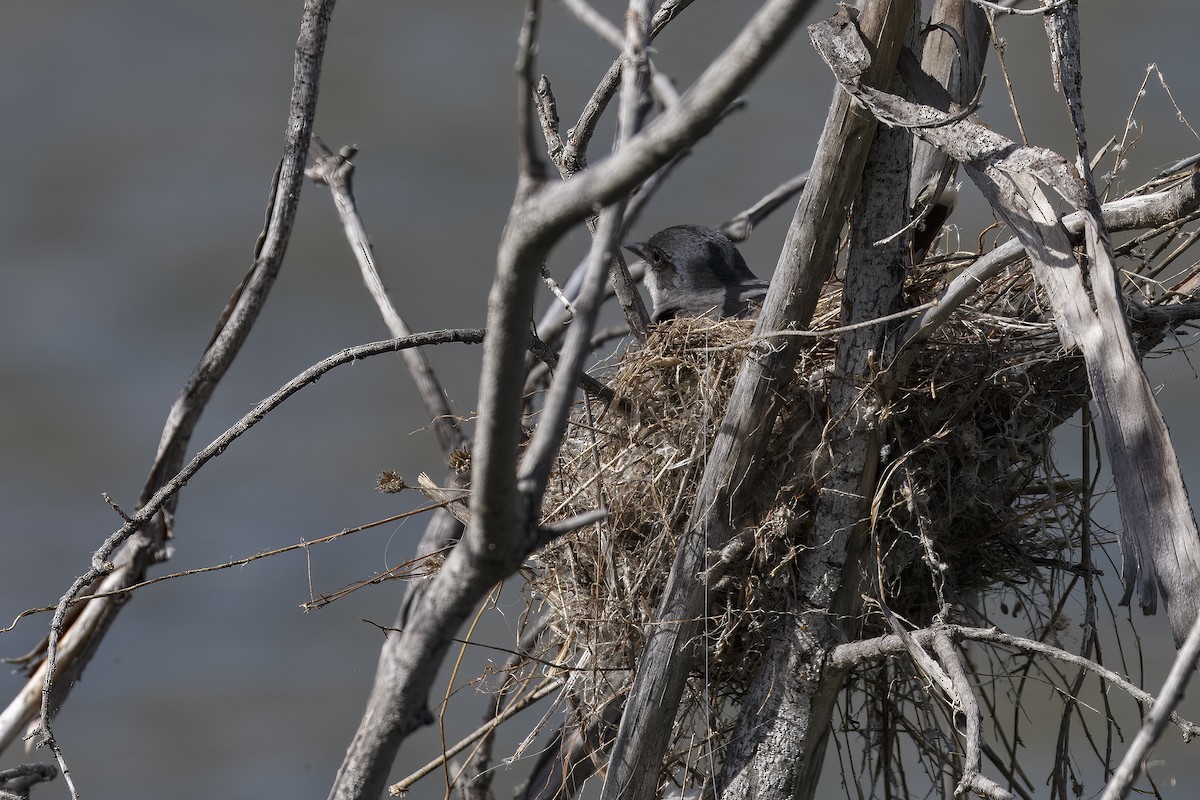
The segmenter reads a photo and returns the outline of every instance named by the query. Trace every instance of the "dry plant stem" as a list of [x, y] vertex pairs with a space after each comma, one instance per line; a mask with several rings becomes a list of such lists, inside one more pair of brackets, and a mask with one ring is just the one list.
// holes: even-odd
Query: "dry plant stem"
[[1160, 738], [1168, 723], [1176, 718], [1174, 711], [1182, 700], [1185, 688], [1193, 673], [1200, 655], [1200, 617], [1193, 625], [1178, 654], [1167, 678], [1158, 694], [1158, 700], [1146, 718], [1106, 788], [1100, 800], [1118, 800], [1127, 796], [1154, 744]]
[[548, 616], [544, 615], [524, 626], [516, 649], [506, 661], [499, 674], [507, 675], [504, 685], [490, 696], [483, 724], [470, 738], [478, 739], [478, 744], [472, 753], [461, 775], [457, 777], [455, 783], [463, 787], [464, 800], [490, 800], [492, 779], [495, 773], [491, 768], [492, 753], [496, 731], [501, 721], [514, 715], [518, 707], [527, 708], [534, 695], [543, 696], [542, 691], [550, 692], [550, 684], [560, 689], [563, 683], [555, 681], [545, 683], [525, 698], [520, 698], [505, 708], [501, 708], [509, 696], [524, 691], [535, 678], [535, 674], [528, 674], [524, 679], [518, 679], [519, 671], [529, 663], [528, 654], [534, 651], [539, 640], [548, 627], [550, 620]]
[[[264, 235], [256, 253], [255, 265], [232, 304], [225, 319], [170, 412], [157, 455], [141, 497], [144, 504], [181, 465], [191, 433], [207, 401], [253, 325], [280, 268], [294, 217], [315, 108], [321, 61], [333, 0], [310, 0], [305, 4], [296, 51], [295, 75], [283, 157]], [[71, 627], [71, 657], [60, 660], [59, 643], [66, 635], [62, 625], [69, 602], [95, 580], [108, 576], [101, 588], [108, 591], [141, 580], [148, 566], [160, 557], [161, 546], [169, 534], [169, 517], [174, 503], [163, 508], [164, 516], [139, 534], [115, 571], [108, 561], [116, 548], [134, 536], [135, 530], [108, 539], [93, 556], [91, 568], [77, 579], [61, 600], [49, 633], [45, 668], [30, 680], [41, 680], [41, 725], [43, 734], [62, 770], [73, 797], [77, 792], [52, 731], [51, 718], [79, 676], [115, 618], [119, 605], [111, 602], [91, 604]], [[28, 706], [16, 712], [11, 704], [4, 716], [7, 723], [30, 716]]]
[[[397, 339], [411, 335], [411, 331], [404, 322], [388, 295], [373, 258], [373, 251], [353, 194], [352, 181], [355, 166], [350, 160], [357, 150], [346, 145], [335, 155], [319, 139], [314, 138], [314, 148], [319, 155], [307, 172], [309, 179], [328, 185], [349, 245], [358, 262], [364, 283], [376, 304], [392, 337]], [[415, 382], [438, 437], [444, 455], [466, 446], [467, 441], [446, 399], [445, 393], [424, 351], [420, 347], [402, 350], [401, 354]]]
[[[1185, 637], [1200, 608], [1200, 539], [1170, 437], [1132, 343], [1115, 272], [1111, 248], [1094, 191], [1064, 159], [1042, 148], [1018, 146], [982, 125], [944, 113], [949, 104], [940, 89], [919, 72], [904, 72], [913, 95], [937, 107], [915, 105], [861, 82], [862, 64], [870, 62], [868, 52], [849, 26], [846, 35], [836, 47], [826, 38], [822, 52], [843, 85], [878, 116], [940, 146], [957, 159], [1030, 254], [1034, 275], [1054, 310], [1054, 321], [1064, 348], [1082, 351], [1093, 397], [1097, 403], [1120, 502], [1123, 530], [1121, 539], [1127, 602], [1135, 590], [1144, 613], [1154, 613], [1161, 591], [1177, 644]], [[1070, 241], [1039, 183], [1050, 186], [1084, 215], [1085, 243], [1095, 311]]]
[[[640, 663], [620, 729], [602, 794], [604, 800], [651, 798], [656, 789], [664, 751], [690, 668], [708, 587], [696, 578], [706, 567], [706, 554], [725, 545], [743, 508], [739, 489], [752, 483], [774, 416], [773, 403], [784, 378], [790, 374], [799, 348], [761, 346], [744, 362], [697, 493], [695, 503]], [[850, 99], [840, 92], [824, 129], [819, 150], [755, 331], [756, 335], [806, 322], [812, 315], [821, 286], [832, 269], [838, 235], [864, 163], [876, 124], [870, 116], [852, 108]], [[900, 42], [912, 16], [914, 2], [870, 4], [863, 22], [882, 44], [879, 60], [881, 77], [891, 75]], [[812, 754], [803, 750], [791, 753], [804, 765]], [[822, 553], [822, 557], [838, 562], [843, 553]], [[782, 652], [799, 653], [798, 642]], [[790, 779], [797, 777], [794, 764], [788, 771]]]
[[[905, 347], [909, 348], [926, 340], [986, 281], [1027, 256], [1020, 239], [1010, 239], [984, 255], [952, 281], [932, 308], [913, 321], [905, 333]], [[1183, 182], [1172, 188], [1152, 194], [1121, 199], [1104, 204], [1101, 209], [1105, 226], [1109, 231], [1121, 231], [1156, 228], [1180, 219], [1200, 208], [1200, 172], [1193, 171]], [[1085, 213], [1075, 212], [1064, 217], [1060, 222], [1072, 236], [1083, 232]]]

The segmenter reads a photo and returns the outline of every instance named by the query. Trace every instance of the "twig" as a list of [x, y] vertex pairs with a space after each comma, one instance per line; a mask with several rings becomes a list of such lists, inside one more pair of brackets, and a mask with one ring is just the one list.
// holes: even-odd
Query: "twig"
[[955, 796], [960, 797], [972, 793], [999, 800], [1008, 800], [1013, 796], [981, 773], [980, 728], [981, 717], [971, 684], [961, 662], [960, 656], [944, 627], [935, 626], [933, 648], [953, 687], [953, 695], [959, 707], [954, 710], [955, 726], [965, 742], [965, 750], [963, 774], [955, 790]]
[[809, 172], [805, 171], [778, 186], [752, 206], [736, 215], [717, 228], [732, 241], [739, 242], [746, 240], [750, 235], [754, 226], [764, 218], [802, 191], [807, 183]]
[[537, 40], [540, 0], [526, 0], [524, 15], [518, 39], [517, 60], [515, 67], [517, 83], [518, 162], [519, 192], [531, 192], [545, 180], [545, 164], [538, 155], [534, 132], [534, 101], [536, 82], [534, 78], [536, 63]]
[[[255, 265], [227, 307], [218, 330], [170, 413], [157, 456], [141, 496], [142, 501], [161, 491], [162, 481], [182, 463], [190, 435], [213, 390], [237, 354], [255, 320], [280, 269], [298, 203], [303, 167], [315, 112], [320, 70], [334, 0], [306, 0], [296, 48], [295, 78], [292, 91], [284, 153], [273, 189], [266, 228], [256, 248]], [[59, 644], [64, 635], [63, 625], [69, 601], [96, 579], [114, 571], [106, 561], [111, 551], [128, 536], [103, 544], [89, 570], [75, 581], [61, 600], [48, 635], [40, 706], [42, 734], [60, 767], [73, 799], [79, 796], [53, 732], [51, 718], [99, 645], [97, 640], [84, 645], [82, 640], [102, 636], [119, 610], [113, 604], [90, 606], [97, 611], [93, 617], [77, 619], [72, 626], [80, 646], [65, 664], [64, 673], [58, 674]], [[168, 536], [170, 504], [145, 544], [129, 555], [123, 568], [112, 580], [138, 579]], [[12, 704], [1, 719], [11, 724]], [[14, 703], [24, 705], [20, 697]]]
[[452, 746], [444, 750], [442, 754], [405, 778], [388, 787], [389, 794], [393, 796], [404, 796], [417, 781], [440, 768], [448, 759], [461, 752], [475, 742], [488, 735], [513, 716], [563, 687], [562, 681], [548, 681], [528, 695], [515, 701], [492, 719]]
[[[317, 154], [313, 164], [306, 172], [306, 176], [329, 187], [348, 242], [358, 262], [363, 280], [380, 313], [391, 336], [398, 339], [411, 335], [411, 331], [401, 317], [387, 293], [373, 257], [373, 250], [354, 196], [352, 182], [355, 166], [351, 160], [358, 150], [350, 145], [343, 146], [336, 155], [317, 137], [313, 136], [313, 148]], [[467, 447], [467, 441], [447, 400], [446, 393], [427, 356], [422, 348], [407, 348], [401, 354], [416, 384], [437, 435], [444, 454]]]
[[989, 0], [969, 0], [979, 6], [999, 13], [1020, 16], [1034, 16], [1044, 14], [1053, 9], [1064, 5], [1071, 0], [1058, 0], [1035, 9], [1016, 9], [1012, 7], [1020, 0], [1004, 0], [1000, 2], [989, 2]]
[[[1065, 663], [1086, 669], [1132, 697], [1136, 701], [1151, 707], [1159, 702], [1151, 695], [1116, 673], [1090, 660], [1049, 644], [1001, 632], [994, 628], [975, 628], [949, 624], [946, 629], [955, 637], [966, 640], [990, 642], [1007, 646], [1026, 652], [1049, 656]], [[848, 669], [861, 663], [907, 652], [904, 643], [892, 634], [840, 645], [831, 651], [828, 662], [831, 667]], [[1200, 727], [1172, 711], [1169, 719], [1182, 731], [1185, 741], [1189, 741], [1200, 732]], [[911, 636], [925, 647], [932, 641], [933, 629], [911, 631]]]
[[[1175, 220], [1200, 206], [1200, 172], [1194, 172], [1177, 186], [1152, 194], [1125, 198], [1104, 204], [1101, 208], [1105, 226], [1112, 232], [1156, 227]], [[906, 349], [925, 340], [987, 280], [1026, 256], [1024, 248], [1018, 239], [1011, 239], [982, 257], [952, 281], [933, 307], [911, 323], [904, 336]], [[1062, 217], [1061, 224], [1073, 235], [1079, 235], [1084, 229], [1084, 214], [1077, 212]]]
[[[526, 655], [535, 648], [539, 639], [550, 625], [550, 615], [543, 615], [525, 626], [521, 634], [516, 651], [510, 654], [501, 671], [508, 676], [502, 687], [491, 695], [484, 717], [484, 725], [488, 725], [500, 716], [505, 699], [515, 692], [524, 690], [538, 673], [530, 671], [523, 680], [517, 680], [517, 672], [525, 662], [533, 660]], [[497, 728], [493, 726], [480, 740], [468, 761], [454, 781], [455, 785], [463, 788], [464, 800], [491, 800], [490, 786], [494, 772], [489, 769], [494, 741]]]
[[1182, 699], [1185, 687], [1195, 671], [1200, 652], [1200, 618], [1198, 618], [1180, 649], [1167, 678], [1159, 692], [1157, 701], [1150, 711], [1105, 790], [1100, 800], [1115, 800], [1126, 797], [1142, 767], [1149, 750], [1160, 737], [1169, 721], [1178, 721], [1174, 710]]
[[[540, 422], [534, 432], [518, 471], [518, 485], [530, 508], [539, 509], [563, 437], [574, 398], [575, 386], [584, 373], [584, 360], [591, 350], [591, 338], [604, 296], [606, 280], [611, 273], [615, 287], [621, 287], [620, 277], [624, 278], [626, 292], [636, 294], [626, 272], [622, 277], [618, 240], [627, 200], [623, 197], [601, 212], [588, 260], [587, 272], [576, 304], [577, 314], [568, 331], [559, 366], [546, 396]], [[643, 114], [646, 70], [646, 46], [649, 24], [649, 0], [631, 0], [628, 16], [628, 26], [618, 124], [618, 149], [638, 132]], [[626, 312], [632, 329], [637, 322], [644, 329], [646, 319], [643, 306], [641, 319], [627, 307]], [[616, 259], [616, 270], [608, 268]]]
[[39, 783], [46, 782], [54, 779], [58, 774], [58, 769], [52, 764], [28, 764], [0, 770], [0, 800], [28, 800], [31, 787]]

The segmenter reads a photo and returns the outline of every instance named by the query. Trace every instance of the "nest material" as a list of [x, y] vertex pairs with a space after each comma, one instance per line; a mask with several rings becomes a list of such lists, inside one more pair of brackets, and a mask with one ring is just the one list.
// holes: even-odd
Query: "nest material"
[[[890, 393], [884, 412], [886, 432], [875, 528], [890, 607], [917, 623], [928, 620], [944, 599], [961, 600], [979, 592], [1028, 581], [1072, 546], [1061, 518], [1073, 515], [1077, 497], [1048, 468], [1051, 432], [1087, 399], [1081, 359], [1064, 353], [1029, 279], [994, 281], [931, 341], [924, 344], [903, 385]], [[612, 675], [633, 671], [664, 588], [739, 367], [750, 346], [751, 321], [686, 319], [658, 326], [643, 347], [627, 350], [616, 362], [610, 381], [625, 406], [594, 417], [590, 406], [576, 414], [543, 510], [550, 520], [604, 505], [611, 512], [606, 524], [573, 533], [538, 555], [533, 590], [549, 609], [558, 646], [572, 664], [593, 668], [593, 679], [576, 675], [576, 688], [584, 697], [612, 691]], [[772, 610], [787, 606], [797, 556], [809, 547], [808, 523], [819, 478], [830, 374], [834, 371], [836, 336], [805, 344], [769, 440], [770, 444], [741, 532], [723, 552], [710, 552], [708, 577], [714, 587], [704, 629], [706, 657], [696, 661], [708, 687], [734, 700], [742, 694], [766, 645]], [[835, 327], [841, 302], [840, 285], [829, 286], [818, 307], [816, 330]], [[932, 286], [943, 270], [926, 266], [909, 287]]]

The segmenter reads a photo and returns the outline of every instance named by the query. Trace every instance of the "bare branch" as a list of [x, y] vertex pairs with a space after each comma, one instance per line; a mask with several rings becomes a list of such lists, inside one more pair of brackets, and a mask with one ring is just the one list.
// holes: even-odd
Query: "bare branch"
[[809, 173], [807, 171], [781, 184], [752, 206], [736, 215], [717, 229], [734, 242], [741, 242], [749, 237], [755, 225], [804, 189], [807, 182]]
[[972, 686], [961, 661], [961, 657], [944, 626], [939, 626], [934, 629], [933, 648], [953, 687], [951, 695], [957, 706], [953, 714], [957, 731], [964, 738], [965, 748], [963, 773], [955, 790], [955, 796], [964, 796], [969, 793], [999, 800], [1009, 800], [1014, 796], [981, 774], [981, 761], [980, 738], [981, 716]]
[[[590, 252], [584, 282], [576, 303], [577, 313], [569, 329], [558, 369], [545, 400], [541, 418], [521, 463], [518, 486], [530, 508], [540, 508], [542, 497], [560, 446], [574, 398], [575, 386], [583, 372], [584, 360], [591, 351], [591, 338], [603, 299], [606, 280], [612, 273], [614, 287], [622, 287], [619, 250], [619, 240], [627, 199], [622, 198], [602, 212]], [[632, 0], [628, 15], [628, 26], [618, 124], [618, 150], [637, 133], [643, 113], [646, 69], [646, 46], [649, 22], [649, 0]], [[641, 306], [641, 319], [635, 313], [630, 315], [631, 328], [637, 321], [644, 329], [646, 322], [645, 309]], [[624, 291], [637, 295], [626, 272], [623, 276]], [[619, 262], [615, 271], [608, 269], [615, 259]]]
[[[306, 0], [296, 50], [295, 72], [283, 159], [273, 187], [266, 229], [256, 249], [255, 264], [227, 310], [217, 332], [171, 410], [155, 461], [139, 500], [145, 503], [181, 465], [193, 429], [214, 389], [237, 354], [255, 320], [280, 269], [296, 210], [316, 105], [320, 69], [333, 0]], [[120, 608], [114, 603], [92, 604], [72, 625], [78, 646], [60, 665], [59, 647], [67, 606], [88, 584], [107, 574], [106, 589], [139, 581], [169, 535], [169, 518], [174, 506], [173, 500], [131, 549], [120, 570], [114, 573], [106, 561], [117, 545], [126, 541], [133, 531], [118, 540], [106, 542], [97, 553], [90, 570], [75, 581], [60, 602], [49, 632], [41, 698], [41, 731], [60, 766], [73, 797], [78, 795], [50, 726], [52, 716], [82, 672]], [[11, 723], [12, 704], [1, 719]], [[15, 712], [19, 718], [28, 716], [27, 708]]]
[[1106, 788], [1101, 800], [1115, 800], [1126, 797], [1151, 750], [1170, 721], [1176, 718], [1174, 710], [1182, 700], [1184, 691], [1195, 670], [1200, 654], [1200, 618], [1197, 618], [1177, 655], [1170, 672], [1158, 695], [1158, 701], [1151, 710]]
[[28, 800], [31, 788], [36, 784], [53, 780], [58, 774], [58, 770], [54, 765], [46, 764], [33, 764], [18, 766], [0, 771], [0, 799], [5, 800]]
[[535, 89], [538, 84], [535, 78], [538, 25], [540, 9], [540, 0], [526, 0], [524, 15], [518, 42], [518, 56], [515, 68], [517, 80], [518, 164], [519, 183], [518, 192], [530, 192], [545, 179], [545, 166], [538, 154], [534, 131], [534, 117], [536, 112], [534, 106]]
[[[398, 339], [412, 334], [389, 297], [375, 263], [372, 248], [353, 193], [352, 180], [355, 167], [351, 159], [358, 149], [344, 145], [336, 155], [318, 138], [313, 136], [313, 147], [318, 156], [305, 174], [313, 181], [328, 185], [348, 242], [359, 264], [364, 283], [376, 304], [391, 336]], [[467, 440], [446, 398], [446, 394], [422, 348], [408, 348], [400, 352], [417, 386], [436, 432], [444, 454], [467, 447]]]
[[[1117, 673], [1078, 655], [1042, 642], [1001, 632], [994, 628], [975, 628], [950, 624], [947, 629], [955, 638], [998, 644], [1025, 652], [1047, 656], [1087, 670], [1127, 694], [1140, 704], [1154, 706], [1158, 701], [1150, 694], [1133, 684]], [[868, 661], [906, 653], [907, 648], [904, 642], [893, 634], [839, 645], [830, 652], [827, 663], [832, 668], [849, 669]], [[1172, 711], [1169, 718], [1183, 733], [1184, 739], [1189, 741], [1200, 733], [1200, 726], [1188, 721]], [[932, 628], [911, 631], [911, 636], [923, 646], [930, 646], [934, 635]]]

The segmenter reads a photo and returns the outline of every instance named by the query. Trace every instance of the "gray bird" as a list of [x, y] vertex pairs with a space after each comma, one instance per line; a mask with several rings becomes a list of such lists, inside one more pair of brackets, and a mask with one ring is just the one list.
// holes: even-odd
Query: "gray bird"
[[756, 277], [749, 269], [740, 253], [728, 238], [714, 229], [696, 225], [681, 225], [664, 229], [643, 242], [630, 242], [624, 247], [647, 263], [645, 280], [653, 305], [651, 321], [656, 322], [681, 317], [751, 318], [756, 316], [767, 291], [768, 283]]

